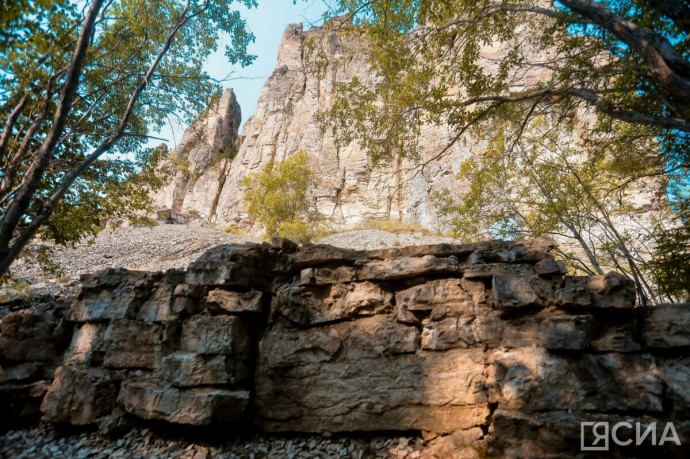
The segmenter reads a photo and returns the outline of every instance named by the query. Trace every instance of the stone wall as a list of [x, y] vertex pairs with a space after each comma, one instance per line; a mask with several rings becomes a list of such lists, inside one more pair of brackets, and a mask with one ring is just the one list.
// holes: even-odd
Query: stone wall
[[[639, 422], [643, 430], [655, 422], [657, 443], [663, 437], [667, 422], [673, 422], [682, 447], [669, 440], [662, 446], [635, 447], [610, 446], [618, 456], [643, 455], [653, 452], [681, 457], [690, 435], [690, 356], [690, 304], [635, 308], [634, 285], [617, 274], [587, 277], [565, 275], [563, 265], [551, 258], [547, 241], [536, 240], [517, 243], [494, 242], [356, 251], [324, 246], [297, 247], [285, 240], [274, 245], [224, 245], [207, 252], [187, 269], [156, 273], [109, 270], [83, 277], [83, 288], [64, 318], [55, 312], [13, 312], [0, 319], [0, 354], [4, 394], [40, 385], [25, 407], [34, 412], [41, 397], [44, 422], [99, 427], [107, 433], [125, 428], [131, 420], [245, 430], [248, 426], [270, 432], [418, 432], [428, 440], [428, 457], [546, 457], [579, 455], [581, 421]], [[41, 365], [41, 372], [19, 371]], [[14, 417], [23, 411], [14, 406]]]

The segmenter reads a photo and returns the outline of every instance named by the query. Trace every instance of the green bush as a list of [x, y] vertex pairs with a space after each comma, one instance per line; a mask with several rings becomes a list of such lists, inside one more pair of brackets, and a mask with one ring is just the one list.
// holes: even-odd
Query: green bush
[[248, 175], [242, 182], [245, 201], [250, 215], [258, 220], [265, 228], [266, 238], [271, 239], [278, 236], [294, 240], [298, 242], [307, 242], [316, 236], [321, 231], [317, 215], [309, 212], [308, 190], [316, 184], [315, 175], [309, 166], [307, 153], [302, 151], [278, 164], [270, 163], [260, 173]]

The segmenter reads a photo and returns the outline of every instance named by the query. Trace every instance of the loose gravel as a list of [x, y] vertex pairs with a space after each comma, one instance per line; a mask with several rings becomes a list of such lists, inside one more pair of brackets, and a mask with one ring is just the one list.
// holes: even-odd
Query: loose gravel
[[[154, 227], [132, 226], [102, 231], [96, 237], [71, 247], [56, 246], [44, 243], [34, 243], [27, 248], [28, 256], [23, 256], [14, 263], [11, 269], [13, 277], [31, 285], [34, 290], [72, 288], [76, 285], [80, 274], [92, 273], [107, 268], [123, 268], [148, 271], [164, 271], [171, 268], [185, 268], [207, 250], [217, 245], [256, 242], [262, 242], [256, 238], [226, 233], [198, 221], [187, 224], [160, 224]], [[396, 233], [380, 230], [356, 230], [332, 234], [317, 243], [361, 250], [444, 243], [458, 243], [452, 238], [412, 232]], [[51, 273], [35, 261], [41, 246], [49, 250], [49, 259], [60, 269]]]
[[407, 232], [397, 233], [380, 230], [356, 230], [332, 234], [318, 242], [318, 243], [359, 250], [364, 250], [422, 245], [427, 245], [445, 243], [458, 243], [459, 241], [450, 237], [438, 236], [415, 232]]
[[78, 278], [80, 274], [95, 272], [109, 267], [153, 271], [164, 271], [171, 268], [184, 268], [208, 249], [221, 244], [256, 242], [246, 237], [226, 233], [204, 225], [200, 222], [195, 222], [188, 225], [162, 224], [152, 227], [138, 226], [120, 227], [113, 231], [109, 230], [102, 231], [94, 238], [83, 242], [73, 247], [65, 247], [36, 243], [28, 247], [28, 252], [34, 256], [20, 258], [12, 267], [13, 277], [36, 282], [49, 282], [56, 278], [42, 269], [34, 259], [41, 245], [46, 245], [50, 250], [50, 259], [60, 267], [61, 272], [56, 274], [60, 277], [70, 279]]
[[150, 429], [135, 429], [118, 439], [112, 439], [93, 433], [62, 434], [42, 426], [27, 429], [10, 431], [0, 435], [0, 457], [19, 459], [108, 459], [156, 458], [161, 459], [233, 459], [237, 458], [260, 459], [300, 459], [323, 458], [350, 459], [378, 458], [415, 459], [420, 457], [425, 444], [421, 438], [409, 437], [381, 437], [367, 438], [347, 437], [329, 438], [317, 435], [282, 437], [258, 434], [245, 438], [238, 438], [220, 443], [179, 438], [169, 438], [154, 434]]

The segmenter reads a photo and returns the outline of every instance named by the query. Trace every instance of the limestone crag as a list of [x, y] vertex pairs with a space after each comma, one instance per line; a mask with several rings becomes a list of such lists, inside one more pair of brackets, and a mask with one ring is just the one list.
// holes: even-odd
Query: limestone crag
[[[355, 143], [338, 147], [332, 133], [321, 129], [315, 118], [318, 111], [328, 108], [335, 98], [338, 84], [357, 78], [366, 85], [374, 79], [363, 53], [367, 45], [362, 39], [343, 33], [340, 29], [348, 26], [329, 21], [323, 28], [304, 31], [301, 24], [289, 26], [284, 33], [275, 70], [262, 89], [254, 115], [245, 123], [236, 157], [230, 162], [222, 162], [210, 169], [196, 168], [202, 173], [193, 187], [176, 175], [175, 182], [154, 196], [156, 204], [183, 210], [193, 210], [216, 224], [246, 227], [252, 224], [243, 201], [241, 183], [245, 176], [259, 171], [276, 161], [282, 161], [303, 150], [309, 154], [310, 165], [319, 179], [319, 185], [310, 193], [311, 207], [335, 226], [353, 226], [373, 219], [388, 218], [418, 223], [429, 228], [439, 228], [441, 224], [431, 201], [431, 191], [457, 187], [457, 173], [462, 160], [471, 157], [471, 148], [478, 148], [484, 144], [481, 140], [465, 138], [451, 146], [440, 161], [433, 161], [423, 167], [410, 160], [397, 160], [374, 167], [364, 151]], [[454, 134], [448, 126], [434, 126], [428, 125], [419, 134], [420, 157], [424, 162], [436, 156], [450, 143]]]
[[241, 110], [232, 89], [228, 89], [218, 100], [212, 101], [207, 110], [186, 130], [180, 143], [162, 164], [163, 171], [168, 177], [168, 184], [152, 195], [154, 207], [170, 209], [175, 212], [186, 212], [193, 210], [205, 216], [215, 214], [218, 197], [223, 184], [229, 162], [237, 152], [238, 131], [241, 120]]
[[[378, 219], [387, 219], [416, 224], [434, 231], [449, 230], [447, 217], [439, 215], [434, 196], [437, 192], [448, 191], [455, 197], [467, 189], [467, 184], [457, 175], [463, 161], [489, 154], [489, 134], [481, 137], [444, 122], [423, 125], [416, 135], [416, 151], [396, 154], [388, 163], [373, 165], [365, 150], [356, 142], [340, 145], [330, 129], [323, 130], [316, 116], [331, 107], [337, 96], [339, 84], [358, 80], [363, 87], [372, 87], [377, 77], [371, 70], [367, 55], [368, 45], [365, 39], [346, 30], [354, 26], [340, 19], [332, 19], [321, 27], [304, 31], [301, 24], [288, 26], [283, 36], [275, 69], [262, 89], [254, 115], [247, 121], [238, 140], [239, 109], [230, 91], [186, 132], [182, 143], [171, 156], [177, 169], [169, 185], [154, 195], [156, 205], [178, 212], [196, 213], [212, 223], [247, 230], [251, 228], [255, 236], [261, 232], [249, 215], [243, 199], [242, 181], [246, 176], [260, 171], [301, 151], [308, 153], [310, 166], [318, 179], [318, 185], [309, 192], [310, 210], [319, 213], [330, 226], [336, 228], [352, 227]], [[635, 210], [613, 219], [618, 231], [629, 236], [631, 241], [657, 220], [661, 208], [657, 191], [663, 186], [657, 180], [639, 181], [626, 189], [625, 196], [635, 205]], [[514, 76], [509, 89], [514, 93], [528, 90], [549, 77], [549, 71], [536, 63]], [[484, 45], [480, 51], [482, 65], [488, 72], [497, 71], [497, 63], [511, 45], [497, 41]], [[582, 107], [573, 116], [578, 120], [572, 134], [572, 144], [581, 144], [584, 125], [595, 116]], [[559, 237], [558, 243], [577, 253], [583, 249], [570, 237]], [[540, 55], [523, 56], [526, 62], [540, 62]], [[457, 88], [449, 97], [462, 97], [464, 88]], [[605, 240], [601, 229], [593, 228], [593, 232]]]
[[237, 430], [250, 428], [279, 433], [418, 432], [427, 440], [420, 457], [580, 457], [580, 421], [639, 422], [644, 428], [655, 423], [659, 440], [667, 422], [673, 422], [682, 446], [672, 442], [640, 449], [611, 445], [613, 457], [644, 457], [651, 452], [682, 458], [690, 438], [688, 376], [690, 372], [690, 304], [677, 304], [635, 309], [635, 286], [623, 276], [567, 276], [563, 266], [552, 258], [548, 240], [515, 242], [496, 241], [464, 245], [448, 244], [362, 251], [321, 245], [300, 248], [286, 240], [270, 244], [224, 245], [209, 251], [186, 269], [155, 273], [111, 269], [82, 277], [82, 291], [65, 312], [11, 312], [0, 319], [1, 408], [9, 422], [36, 414], [37, 402], [42, 401], [43, 422], [98, 427], [104, 432], [126, 431], [130, 425], [148, 422]]

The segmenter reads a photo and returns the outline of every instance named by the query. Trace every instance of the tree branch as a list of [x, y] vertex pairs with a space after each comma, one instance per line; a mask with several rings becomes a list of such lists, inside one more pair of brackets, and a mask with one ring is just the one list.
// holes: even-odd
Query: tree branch
[[661, 15], [671, 19], [678, 28], [690, 35], [690, 6], [686, 0], [644, 0], [647, 4]]
[[[55, 147], [61, 136], [67, 121], [78, 87], [89, 44], [103, 0], [93, 0], [85, 19], [68, 68], [61, 98], [56, 110], [51, 128], [38, 151], [37, 157], [33, 162], [26, 175], [25, 185], [19, 190], [0, 220], [0, 275], [5, 273], [14, 258], [9, 246], [15, 231], [29, 207], [34, 194], [52, 157]], [[12, 246], [17, 247], [16, 242]]]
[[39, 212], [12, 242], [10, 248], [8, 239], [8, 247], [6, 254], [1, 251], [3, 246], [0, 246], [0, 274], [4, 273], [22, 249], [52, 214], [58, 203], [76, 180], [80, 176], [103, 154], [115, 145], [125, 134], [125, 130], [133, 112], [140, 95], [148, 85], [151, 78], [163, 58], [168, 51], [180, 29], [188, 22], [208, 8], [208, 3], [202, 8], [189, 15], [189, 1], [185, 7], [179, 19], [169, 34], [161, 49], [137, 87], [130, 97], [128, 104], [115, 132], [98, 146], [76, 167], [64, 178], [56, 190], [43, 203]]
[[648, 28], [639, 26], [614, 13], [599, 2], [592, 0], [560, 0], [560, 2], [575, 13], [596, 25], [606, 30], [625, 43], [643, 59], [649, 71], [650, 76], [664, 87], [671, 93], [690, 100], [690, 62], [680, 53], [676, 51], [667, 38]]
[[10, 114], [8, 118], [1, 136], [0, 137], [0, 164], [4, 164], [4, 159], [5, 151], [18, 117], [24, 108], [29, 97], [29, 94], [25, 94], [20, 100], [13, 110]]

